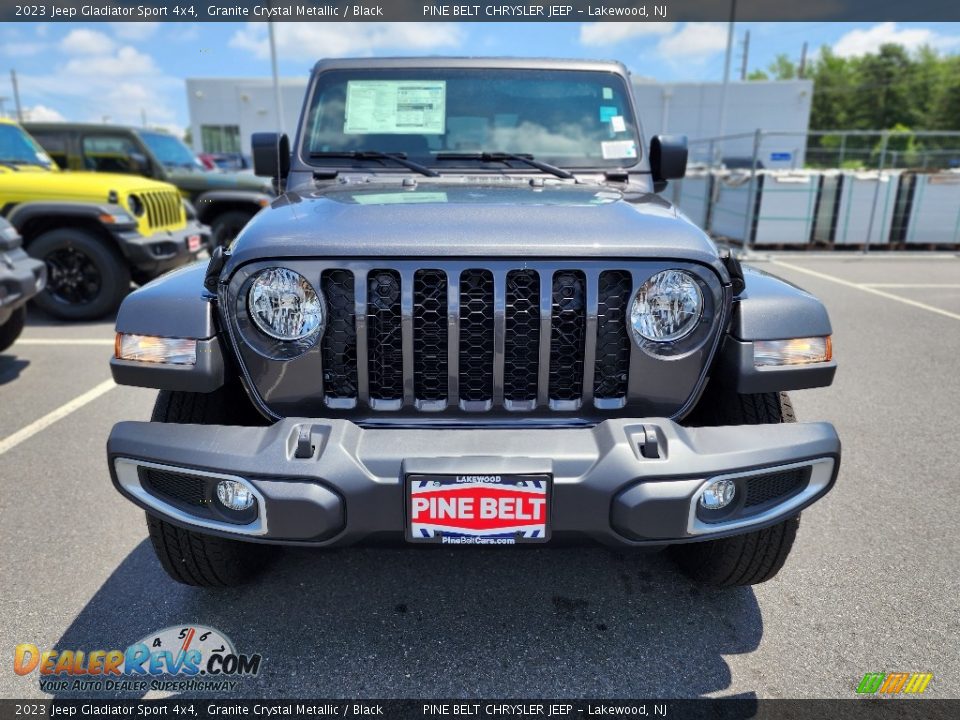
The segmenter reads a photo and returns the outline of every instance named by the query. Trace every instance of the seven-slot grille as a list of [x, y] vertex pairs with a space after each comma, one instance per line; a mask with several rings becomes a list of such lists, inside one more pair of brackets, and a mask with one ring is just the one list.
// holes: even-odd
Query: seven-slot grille
[[631, 347], [626, 320], [633, 289], [632, 274], [624, 269], [587, 272], [577, 269], [548, 270], [468, 268], [455, 270], [429, 267], [404, 272], [388, 269], [326, 269], [319, 278], [327, 309], [326, 327], [320, 344], [325, 402], [329, 407], [347, 409], [365, 405], [375, 410], [396, 410], [409, 405], [425, 412], [457, 407], [465, 411], [483, 412], [498, 407], [521, 411], [542, 408], [573, 412], [589, 402], [600, 408], [618, 408], [626, 404]]
[[182, 200], [176, 191], [147, 191], [139, 194], [145, 206], [149, 227], [157, 228], [181, 225]]

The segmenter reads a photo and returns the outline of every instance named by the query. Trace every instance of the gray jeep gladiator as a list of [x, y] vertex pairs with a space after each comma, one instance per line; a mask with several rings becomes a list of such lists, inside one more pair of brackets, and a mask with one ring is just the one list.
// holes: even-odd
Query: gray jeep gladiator
[[161, 389], [151, 422], [118, 422], [107, 443], [109, 472], [118, 491], [145, 510], [152, 544], [166, 573], [182, 583], [219, 587], [244, 582], [267, 562], [275, 545], [334, 546], [389, 540], [415, 545], [532, 545], [592, 540], [618, 548], [669, 549], [683, 571], [703, 583], [725, 586], [761, 583], [779, 572], [793, 544], [802, 510], [828, 493], [837, 476], [841, 444], [830, 423], [797, 423], [785, 391], [830, 385], [835, 371], [829, 317], [820, 301], [788, 283], [741, 265], [657, 193], [686, 172], [686, 139], [643, 136], [625, 67], [613, 62], [512, 59], [387, 59], [323, 60], [313, 70], [293, 148], [284, 135], [258, 134], [253, 137], [255, 172], [272, 178], [283, 193], [207, 264], [173, 272], [128, 296], [119, 311], [113, 375], [118, 383]]
[[0, 352], [7, 350], [21, 334], [26, 320], [26, 303], [45, 288], [47, 277], [47, 271], [44, 263], [29, 256], [22, 248], [22, 239], [16, 229], [0, 216]]

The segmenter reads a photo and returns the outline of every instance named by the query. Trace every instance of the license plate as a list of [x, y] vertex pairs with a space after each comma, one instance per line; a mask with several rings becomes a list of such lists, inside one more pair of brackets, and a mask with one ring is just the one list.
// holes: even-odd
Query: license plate
[[188, 251], [193, 252], [199, 250], [201, 247], [201, 236], [196, 234], [188, 236], [187, 241]]
[[407, 539], [411, 542], [438, 543], [453, 545], [504, 545], [545, 542], [549, 539], [550, 488], [551, 475], [473, 475], [407, 475]]

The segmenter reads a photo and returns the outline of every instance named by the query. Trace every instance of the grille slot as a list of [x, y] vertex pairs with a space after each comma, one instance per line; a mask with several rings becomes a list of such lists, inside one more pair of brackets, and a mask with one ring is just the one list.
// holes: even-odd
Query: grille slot
[[367, 312], [369, 393], [375, 404], [379, 401], [385, 409], [388, 403], [393, 407], [399, 407], [403, 396], [401, 281], [400, 274], [393, 270], [374, 270], [369, 273], [367, 282], [368, 288]]
[[414, 344], [414, 395], [417, 400], [437, 405], [445, 405], [448, 393], [447, 300], [448, 291], [446, 273], [442, 270], [417, 270], [414, 276], [413, 318]]
[[492, 273], [487, 270], [465, 270], [460, 277], [459, 394], [462, 402], [492, 402], [494, 349], [494, 282]]
[[540, 340], [540, 281], [539, 274], [532, 270], [518, 270], [509, 272], [506, 279], [504, 391], [505, 399], [512, 402], [529, 403], [536, 400], [538, 387], [539, 348]]
[[207, 481], [203, 478], [141, 466], [137, 468], [140, 481], [143, 486], [153, 493], [184, 505], [199, 507], [207, 507], [205, 488]]
[[349, 408], [355, 406], [358, 388], [357, 369], [357, 343], [355, 310], [354, 277], [351, 271], [337, 269], [324, 271], [321, 276], [321, 283], [327, 306], [327, 322], [321, 343], [325, 403], [332, 407]]
[[631, 276], [627, 271], [604, 271], [599, 275], [598, 292], [598, 324], [595, 365], [594, 396], [599, 399], [625, 399], [627, 394], [630, 351], [630, 341], [627, 328], [627, 310], [632, 288]]
[[558, 271], [553, 275], [552, 290], [552, 310], [549, 385], [549, 397], [552, 405], [558, 409], [577, 409], [582, 395], [586, 312], [586, 288], [584, 273], [580, 271]]
[[781, 501], [800, 492], [807, 484], [811, 472], [810, 467], [793, 469], [747, 479], [746, 484], [746, 495], [744, 503], [745, 509], [775, 501]]

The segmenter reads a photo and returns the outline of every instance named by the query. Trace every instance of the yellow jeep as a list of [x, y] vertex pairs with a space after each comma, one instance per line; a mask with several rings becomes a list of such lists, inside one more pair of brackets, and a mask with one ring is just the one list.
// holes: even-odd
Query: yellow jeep
[[92, 319], [114, 311], [129, 290], [131, 279], [140, 284], [170, 269], [193, 260], [208, 239], [209, 229], [198, 222], [192, 208], [184, 202], [175, 186], [132, 175], [61, 171], [39, 144], [16, 123], [0, 118], [0, 214], [16, 227], [29, 254], [46, 263], [49, 279], [45, 290], [33, 300], [48, 313], [63, 319]]

